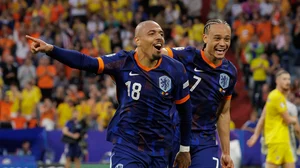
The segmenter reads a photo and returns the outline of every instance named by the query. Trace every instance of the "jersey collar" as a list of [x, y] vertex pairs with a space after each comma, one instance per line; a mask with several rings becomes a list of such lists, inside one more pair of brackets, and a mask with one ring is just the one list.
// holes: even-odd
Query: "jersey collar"
[[201, 52], [201, 56], [204, 61], [211, 67], [214, 69], [215, 69], [220, 66], [222, 65], [223, 60], [218, 64], [216, 65], [209, 60], [205, 55], [203, 50], [199, 51]]
[[136, 51], [134, 54], [134, 59], [139, 67], [143, 70], [147, 72], [149, 72], [151, 70], [155, 69], [161, 64], [162, 60], [162, 58], [159, 59], [158, 62], [154, 67], [150, 68], [143, 65], [139, 62], [138, 58], [138, 54]]

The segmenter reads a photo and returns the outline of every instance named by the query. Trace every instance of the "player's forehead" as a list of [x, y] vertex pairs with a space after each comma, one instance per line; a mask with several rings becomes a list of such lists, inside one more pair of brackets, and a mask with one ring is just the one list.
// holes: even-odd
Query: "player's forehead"
[[222, 36], [226, 37], [227, 36], [231, 36], [231, 30], [229, 26], [225, 24], [221, 23], [216, 23], [218, 24], [214, 24], [210, 25], [210, 27], [208, 33], [209, 35], [216, 36]]
[[163, 32], [162, 28], [157, 23], [153, 22], [148, 22], [144, 24], [143, 29], [143, 33], [148, 33], [152, 31], [157, 32]]
[[288, 79], [287, 78], [289, 79], [290, 78], [290, 74], [286, 73], [284, 73], [283, 75], [282, 73], [282, 78]]
[[290, 79], [290, 74], [286, 73], [284, 73], [280, 75], [279, 78], [281, 81], [291, 80]]

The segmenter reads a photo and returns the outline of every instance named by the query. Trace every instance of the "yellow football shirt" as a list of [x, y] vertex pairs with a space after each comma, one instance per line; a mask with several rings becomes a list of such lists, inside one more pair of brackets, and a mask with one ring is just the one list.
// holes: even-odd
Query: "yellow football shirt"
[[[256, 81], [263, 81], [267, 80], [267, 75], [266, 70], [265, 70], [261, 67], [262, 68], [258, 68], [253, 71], [253, 80]], [[269, 68], [269, 62], [266, 60], [259, 57], [256, 58], [251, 61], [251, 68], [259, 67], [262, 64], [265, 68]]]
[[35, 86], [32, 86], [34, 87], [30, 90], [24, 89], [23, 90], [21, 94], [22, 94], [22, 98], [20, 110], [21, 110], [22, 114], [27, 115], [32, 115], [32, 114], [34, 111], [38, 102], [39, 102], [41, 97], [41, 93], [39, 88]]
[[74, 109], [75, 108], [71, 106], [67, 103], [62, 103], [58, 105], [57, 110], [58, 118], [57, 125], [59, 128], [63, 128], [67, 122], [68, 121], [72, 119], [72, 114]]
[[281, 115], [286, 112], [287, 112], [287, 109], [286, 98], [279, 90], [275, 89], [269, 94], [265, 109], [266, 110], [265, 123], [264, 128], [265, 142], [266, 144], [283, 143], [290, 143], [288, 126], [283, 120], [283, 118]]

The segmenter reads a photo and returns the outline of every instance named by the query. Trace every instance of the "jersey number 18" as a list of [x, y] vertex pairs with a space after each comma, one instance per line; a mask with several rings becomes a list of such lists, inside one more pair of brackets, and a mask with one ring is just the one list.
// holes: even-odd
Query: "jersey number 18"
[[136, 82], [131, 85], [131, 81], [128, 81], [124, 84], [128, 87], [127, 88], [128, 97], [130, 97], [135, 100], [138, 100], [140, 97], [140, 93], [142, 86], [140, 83], [136, 83]]

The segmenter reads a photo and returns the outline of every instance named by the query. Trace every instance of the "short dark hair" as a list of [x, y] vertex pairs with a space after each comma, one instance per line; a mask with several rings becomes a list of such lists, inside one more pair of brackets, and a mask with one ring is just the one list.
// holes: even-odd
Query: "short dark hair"
[[[216, 24], [224, 24], [228, 26], [230, 25], [224, 20], [220, 19], [211, 19], [207, 21], [204, 27], [203, 33], [206, 34], [207, 34], [209, 30], [211, 25]], [[206, 44], [205, 42], [202, 50], [204, 50], [206, 46]]]
[[277, 78], [283, 74], [289, 74], [289, 72], [287, 72], [287, 71], [283, 69], [280, 69], [276, 72], [275, 77]]

